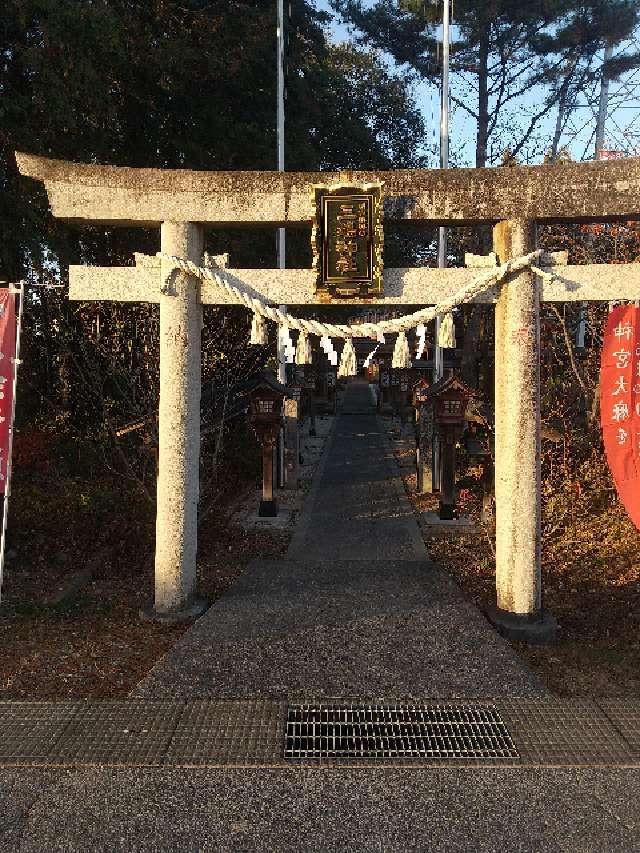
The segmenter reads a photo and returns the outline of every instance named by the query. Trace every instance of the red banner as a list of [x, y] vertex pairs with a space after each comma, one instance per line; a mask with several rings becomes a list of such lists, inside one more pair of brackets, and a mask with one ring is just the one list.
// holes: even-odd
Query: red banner
[[0, 494], [4, 493], [6, 484], [9, 453], [9, 446], [12, 423], [13, 406], [16, 344], [16, 294], [11, 292], [7, 289], [0, 289]]
[[640, 529], [640, 308], [632, 306], [618, 306], [609, 314], [603, 343], [600, 379], [600, 401], [602, 430], [606, 454], [619, 497], [635, 525]]

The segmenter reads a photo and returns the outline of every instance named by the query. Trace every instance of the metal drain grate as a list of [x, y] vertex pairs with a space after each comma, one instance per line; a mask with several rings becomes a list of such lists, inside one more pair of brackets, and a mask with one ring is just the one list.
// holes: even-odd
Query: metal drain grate
[[438, 704], [432, 705], [313, 705], [301, 704], [288, 707], [284, 758], [375, 758], [397, 757], [402, 758], [502, 758], [519, 757], [508, 731], [495, 706]]

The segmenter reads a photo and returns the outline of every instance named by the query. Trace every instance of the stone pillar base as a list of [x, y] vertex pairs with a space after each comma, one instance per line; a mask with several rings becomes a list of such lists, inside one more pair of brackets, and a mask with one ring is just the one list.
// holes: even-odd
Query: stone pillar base
[[455, 506], [450, 504], [446, 504], [441, 500], [439, 504], [439, 519], [444, 520], [450, 521], [455, 519]]
[[427, 493], [431, 494], [433, 492], [431, 480], [431, 467], [426, 465], [420, 465], [417, 472], [416, 489], [416, 494], [423, 494]]
[[556, 619], [544, 610], [537, 614], [518, 614], [503, 610], [495, 606], [489, 606], [486, 611], [487, 618], [501, 634], [509, 639], [535, 645], [551, 644], [556, 640], [557, 624]]
[[154, 605], [152, 604], [140, 609], [139, 616], [142, 621], [155, 622], [170, 625], [182, 623], [199, 617], [208, 609], [209, 604], [205, 599], [195, 598], [189, 606], [181, 610], [165, 612], [160, 612], [156, 610]]
[[278, 514], [278, 508], [277, 503], [275, 499], [269, 500], [261, 499], [258, 510], [258, 517], [276, 517]]

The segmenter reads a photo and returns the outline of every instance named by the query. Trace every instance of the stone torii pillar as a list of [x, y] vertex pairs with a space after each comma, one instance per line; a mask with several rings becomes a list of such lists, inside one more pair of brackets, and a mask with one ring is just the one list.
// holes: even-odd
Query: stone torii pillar
[[[557, 628], [555, 619], [541, 610], [541, 565], [540, 376], [539, 362], [540, 330], [538, 281], [529, 269], [514, 275], [499, 287], [495, 312], [495, 461], [496, 537], [496, 606], [490, 609], [489, 618], [506, 636], [530, 642], [547, 642], [553, 639]], [[535, 247], [535, 226], [532, 220], [501, 221], [494, 227], [494, 247], [500, 263], [533, 251]]]
[[[191, 618], [200, 614], [207, 607], [203, 601], [195, 598], [200, 450], [201, 345], [202, 311], [199, 280], [177, 270], [160, 294], [160, 389], [159, 412], [159, 464], [157, 486], [157, 499], [154, 607], [142, 612], [143, 617], [173, 622]], [[163, 222], [161, 228], [161, 248], [163, 253], [183, 257], [200, 265], [203, 251], [203, 234], [201, 226], [190, 222]], [[163, 282], [172, 269], [163, 260], [161, 267]]]

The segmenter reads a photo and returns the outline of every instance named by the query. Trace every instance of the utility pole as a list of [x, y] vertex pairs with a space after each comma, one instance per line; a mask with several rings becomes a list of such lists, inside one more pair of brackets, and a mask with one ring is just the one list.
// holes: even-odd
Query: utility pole
[[[443, 60], [440, 119], [440, 169], [448, 169], [449, 129], [449, 56], [450, 30], [449, 7], [450, 0], [444, 0], [443, 7]], [[436, 317], [436, 339], [434, 373], [435, 381], [443, 376], [443, 349], [437, 345], [441, 318]], [[446, 268], [447, 236], [445, 227], [440, 226], [438, 232], [438, 268]]]
[[[285, 48], [284, 23], [284, 0], [277, 0], [277, 141], [277, 168], [279, 172], [284, 172], [284, 142], [285, 108], [284, 52]], [[284, 270], [286, 264], [286, 255], [285, 232], [284, 226], [277, 229], [277, 267]], [[278, 378], [281, 383], [286, 383], [286, 356], [284, 342], [279, 335], [278, 342]], [[281, 305], [279, 310], [286, 311], [286, 305]]]
[[[594, 159], [599, 161], [604, 147], [606, 123], [609, 97], [609, 80], [604, 73], [604, 67], [611, 58], [613, 53], [613, 44], [607, 42], [604, 49], [603, 70], [600, 81], [600, 90], [595, 135], [595, 144]], [[580, 302], [579, 317], [576, 332], [576, 349], [584, 350], [585, 342], [587, 311], [587, 302]], [[610, 302], [610, 311], [612, 306]]]
[[[440, 121], [440, 169], [448, 169], [449, 139], [449, 57], [450, 35], [450, 0], [443, 0], [443, 33], [442, 56], [443, 60]], [[438, 344], [441, 321], [441, 317], [437, 316], [435, 323], [435, 336], [433, 382], [442, 378], [444, 370], [443, 359], [443, 349]], [[440, 449], [438, 435], [434, 436], [433, 452], [432, 487], [434, 491], [439, 490], [440, 486]], [[437, 262], [438, 268], [446, 268], [447, 242], [447, 233], [445, 228], [441, 226], [438, 231], [438, 253]]]
[[606, 118], [608, 108], [609, 86], [609, 80], [604, 73], [604, 68], [613, 55], [613, 45], [610, 43], [606, 43], [604, 52], [603, 71], [601, 76], [599, 100], [596, 129], [595, 138], [595, 160], [600, 159], [600, 153], [604, 146]]
[[[284, 0], [277, 0], [277, 29], [276, 33], [277, 49], [277, 168], [280, 173], [284, 171], [285, 90], [284, 65], [285, 40], [284, 27]], [[285, 440], [284, 429], [280, 429], [277, 445], [277, 479], [278, 487], [284, 488], [286, 475], [285, 466]], [[286, 344], [279, 326], [277, 344], [278, 368], [278, 379], [282, 384], [286, 384]], [[284, 269], [286, 264], [285, 228], [280, 226], [277, 231], [277, 265], [279, 269]], [[280, 304], [280, 310], [286, 312], [288, 306]]]

